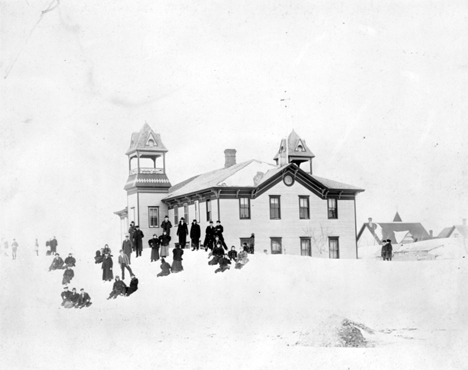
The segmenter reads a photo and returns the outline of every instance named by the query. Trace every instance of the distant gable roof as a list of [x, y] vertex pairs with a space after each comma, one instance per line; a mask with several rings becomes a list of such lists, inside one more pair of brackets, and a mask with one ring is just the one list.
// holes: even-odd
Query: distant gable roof
[[451, 226], [453, 227], [447, 227], [442, 230], [438, 235], [437, 238], [446, 238], [450, 237], [453, 231], [455, 230], [455, 226]]
[[313, 158], [315, 156], [306, 144], [305, 140], [301, 139], [297, 133], [293, 129], [287, 139], [287, 146], [285, 139], [281, 139], [280, 147], [277, 153], [273, 159], [275, 160], [279, 159], [281, 153], [286, 150], [288, 151], [288, 156], [299, 157]]
[[380, 226], [382, 234], [382, 236], [377, 235], [375, 231], [377, 229], [374, 227], [369, 227], [369, 223], [364, 223], [360, 230], [358, 234], [357, 240], [359, 240], [361, 236], [366, 229], [370, 231], [377, 241], [380, 243], [384, 240], [390, 239], [392, 243], [398, 243], [399, 237], [396, 237], [403, 232], [409, 233], [414, 239], [419, 241], [431, 239], [430, 235], [422, 225], [421, 223], [389, 222], [391, 223], [372, 222], [372, 224], [376, 224]]
[[160, 134], [155, 133], [147, 123], [145, 123], [139, 133], [132, 133], [130, 146], [126, 153], [127, 155], [132, 153], [138, 150], [152, 151], [157, 152], [166, 152], [168, 151], [162, 142]]
[[446, 238], [450, 237], [453, 233], [453, 232], [458, 231], [461, 235], [462, 237], [467, 238], [468, 238], [468, 226], [466, 225], [455, 225], [451, 227], [447, 227], [442, 230], [437, 237], [438, 238]]

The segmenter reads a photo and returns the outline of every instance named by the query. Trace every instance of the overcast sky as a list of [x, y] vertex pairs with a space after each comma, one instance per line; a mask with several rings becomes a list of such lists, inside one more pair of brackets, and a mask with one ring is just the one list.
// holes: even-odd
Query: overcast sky
[[119, 221], [113, 212], [126, 207], [126, 194], [123, 188], [128, 175], [126, 153], [132, 132], [139, 131], [146, 121], [158, 133], [169, 150], [166, 163], [172, 185], [198, 174], [224, 166], [224, 148], [237, 148], [237, 162], [253, 158], [272, 163], [280, 142], [293, 128], [315, 153], [314, 170], [315, 174], [367, 189], [357, 197], [358, 227], [370, 217], [377, 221], [391, 221], [397, 210], [404, 221], [418, 221], [436, 233], [468, 216], [467, 134], [468, 98], [468, 4], [464, 1], [231, 1], [154, 1], [62, 0], [54, 10], [41, 12], [56, 5], [56, 0], [0, 1], [1, 132], [0, 151], [1, 236], [10, 239], [44, 238], [56, 234], [77, 245], [92, 236], [97, 247], [119, 240]]

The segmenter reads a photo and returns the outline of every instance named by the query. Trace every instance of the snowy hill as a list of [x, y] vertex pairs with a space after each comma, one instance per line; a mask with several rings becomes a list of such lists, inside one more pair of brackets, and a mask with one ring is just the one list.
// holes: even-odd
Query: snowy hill
[[[0, 257], [0, 274], [4, 286], [0, 293], [1, 319], [0, 323], [1, 363], [3, 369], [261, 369], [319, 368], [324, 369], [459, 369], [465, 367], [468, 301], [467, 297], [468, 265], [465, 259], [398, 263], [373, 260], [330, 260], [284, 255], [253, 254], [244, 269], [215, 274], [215, 266], [209, 266], [205, 251], [192, 252], [185, 249], [183, 272], [158, 279], [159, 263], [150, 263], [149, 251], [144, 249], [142, 258], [136, 259], [132, 255], [132, 267], [140, 282], [139, 289], [133, 296], [107, 300], [112, 284], [101, 281], [102, 269], [93, 262], [93, 255], [76, 254], [77, 265], [71, 287], [85, 288], [92, 298], [93, 306], [81, 310], [60, 308], [62, 271], [48, 272], [51, 257], [20, 253], [16, 262], [6, 257]], [[115, 256], [114, 275], [121, 275]]]

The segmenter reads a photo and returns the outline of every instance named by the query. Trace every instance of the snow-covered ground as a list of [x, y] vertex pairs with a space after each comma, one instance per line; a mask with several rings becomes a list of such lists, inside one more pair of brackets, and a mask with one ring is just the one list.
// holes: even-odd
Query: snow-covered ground
[[[296, 256], [255, 254], [243, 270], [231, 270], [221, 274], [214, 274], [215, 266], [207, 266], [207, 253], [185, 251], [183, 272], [158, 279], [159, 263], [150, 263], [149, 251], [145, 249], [142, 258], [132, 258], [132, 267], [140, 282], [139, 290], [132, 296], [106, 300], [113, 284], [102, 282], [100, 265], [94, 265], [93, 253], [75, 251], [77, 265], [71, 287], [85, 288], [92, 298], [93, 306], [81, 310], [60, 308], [62, 271], [47, 272], [52, 257], [34, 255], [20, 250], [16, 261], [6, 257], [0, 257], [0, 275], [3, 286], [0, 292], [0, 369], [295, 369], [464, 369], [468, 367], [466, 349], [468, 326], [468, 261], [464, 259], [398, 262], [385, 262], [377, 260], [328, 260]], [[343, 348], [343, 330], [346, 326], [360, 331], [367, 343], [361, 348]], [[114, 274], [121, 275], [114, 256]], [[63, 257], [68, 251], [64, 246], [58, 246]]]

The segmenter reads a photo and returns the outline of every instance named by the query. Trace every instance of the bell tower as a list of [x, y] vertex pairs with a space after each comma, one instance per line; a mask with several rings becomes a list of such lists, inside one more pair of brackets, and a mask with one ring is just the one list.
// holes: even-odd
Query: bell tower
[[291, 163], [295, 163], [299, 168], [301, 165], [301, 163], [308, 162], [308, 168], [304, 168], [304, 170], [312, 175], [312, 160], [315, 156], [307, 146], [305, 140], [301, 139], [297, 133], [293, 130], [287, 138], [281, 140], [280, 147], [277, 153], [274, 158], [276, 165], [281, 166]]
[[168, 151], [162, 142], [160, 135], [154, 132], [146, 122], [139, 133], [132, 133], [130, 146], [126, 153], [128, 157], [129, 175], [126, 184], [124, 188], [127, 192], [127, 210], [128, 224], [132, 221], [139, 225], [145, 236], [146, 240], [154, 234], [160, 235], [161, 231], [160, 227], [162, 220], [167, 213], [167, 207], [161, 200], [167, 196], [171, 184], [166, 174], [165, 156]]

